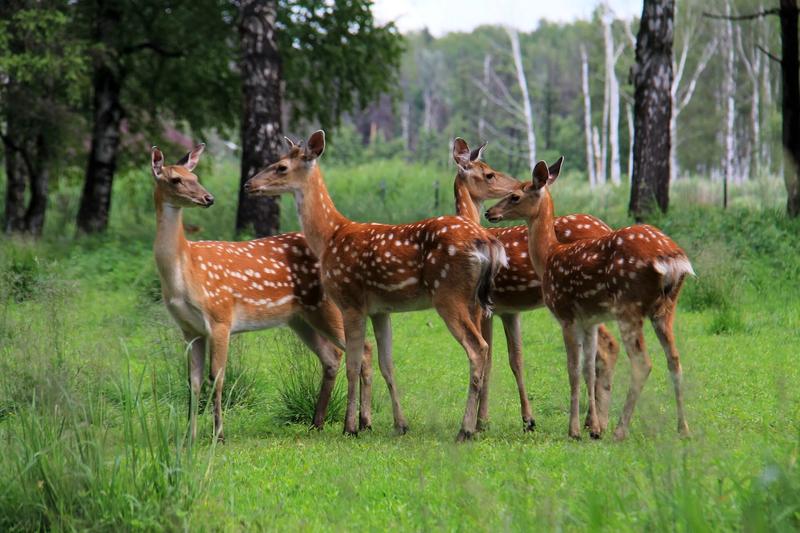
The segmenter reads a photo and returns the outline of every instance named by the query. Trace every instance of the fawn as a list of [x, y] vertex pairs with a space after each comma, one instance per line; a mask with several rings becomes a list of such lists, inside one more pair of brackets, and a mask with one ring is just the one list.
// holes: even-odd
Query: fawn
[[534, 168], [531, 182], [520, 184], [485, 214], [492, 223], [505, 219], [523, 219], [527, 222], [529, 254], [535, 270], [541, 279], [545, 304], [561, 325], [567, 354], [571, 397], [569, 435], [574, 438], [581, 437], [578, 419], [580, 350], [582, 350], [588, 368], [586, 373], [589, 402], [590, 436], [598, 438], [602, 435], [595, 404], [594, 368], [597, 339], [597, 323], [610, 318], [618, 322], [625, 347], [632, 364], [631, 382], [621, 417], [613, 436], [618, 440], [626, 438], [634, 408], [652, 366], [645, 347], [643, 332], [643, 320], [648, 317], [665, 352], [675, 391], [679, 432], [683, 435], [689, 434], [684, 412], [681, 364], [673, 333], [673, 322], [679, 293], [686, 276], [695, 274], [684, 250], [659, 230], [649, 225], [636, 225], [572, 243], [559, 243], [555, 229], [553, 201], [548, 188], [557, 179], [564, 157], [550, 167], [541, 160]]
[[[214, 384], [214, 434], [221, 442], [224, 438], [221, 400], [230, 334], [288, 325], [317, 356], [323, 367], [323, 376], [313, 422], [318, 429], [322, 427], [344, 347], [344, 338], [341, 314], [331, 300], [324, 297], [319, 278], [319, 264], [300, 234], [295, 233], [243, 242], [204, 241], [192, 242], [185, 238], [182, 216], [182, 208], [211, 206], [215, 199], [199, 182], [194, 171], [205, 146], [200, 144], [174, 165], [165, 165], [162, 152], [154, 146], [151, 155], [157, 227], [154, 249], [165, 305], [191, 345], [188, 364], [190, 392], [189, 414], [191, 437], [196, 438], [197, 404], [202, 384], [206, 345], [210, 347], [210, 378]], [[371, 366], [365, 363], [362, 373], [361, 395], [370, 396]], [[371, 359], [371, 350], [367, 345], [365, 359]]]
[[[509, 266], [499, 271], [494, 281], [493, 301], [495, 312], [501, 318], [507, 342], [509, 362], [517, 383], [524, 431], [534, 430], [535, 424], [524, 383], [520, 312], [544, 306], [540, 279], [534, 270], [529, 257], [527, 228], [523, 226], [487, 228], [504, 246]], [[483, 202], [489, 199], [501, 198], [519, 186], [519, 181], [492, 168], [482, 160], [486, 143], [471, 151], [465, 140], [456, 137], [453, 146], [453, 158], [457, 167], [454, 188], [457, 214], [479, 223]], [[598, 331], [596, 398], [601, 430], [607, 427], [614, 368], [617, 360], [619, 345], [604, 325], [600, 325]], [[571, 242], [582, 239], [598, 237], [612, 231], [604, 222], [590, 215], [577, 214], [556, 218], [554, 223], [557, 239], [561, 242]], [[482, 330], [489, 349], [479, 410], [479, 422], [488, 420], [488, 378], [491, 368], [492, 327], [490, 318], [486, 318]], [[591, 424], [588, 415], [585, 424]]]
[[325, 134], [321, 130], [312, 134], [306, 142], [298, 146], [288, 140], [290, 149], [288, 153], [249, 180], [245, 186], [249, 194], [266, 195], [289, 193], [294, 195], [301, 224], [312, 250], [320, 258], [324, 290], [342, 310], [345, 328], [348, 399], [344, 430], [348, 434], [356, 434], [355, 415], [355, 381], [360, 368], [367, 316], [371, 318], [378, 348], [380, 368], [390, 393], [396, 431], [404, 433], [408, 426], [401, 409], [393, 377], [392, 346], [390, 313], [435, 308], [466, 353], [471, 366], [467, 403], [458, 441], [471, 438], [477, 428], [477, 409], [488, 347], [481, 334], [481, 316], [490, 306], [491, 283], [497, 270], [505, 263], [505, 254], [501, 244], [476, 223], [461, 217], [445, 216], [399, 225], [354, 222], [342, 215], [333, 205], [317, 161], [325, 149]]

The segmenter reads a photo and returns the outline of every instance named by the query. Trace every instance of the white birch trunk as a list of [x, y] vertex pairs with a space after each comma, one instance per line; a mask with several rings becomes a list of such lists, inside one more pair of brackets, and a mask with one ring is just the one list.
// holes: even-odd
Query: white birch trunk
[[[733, 183], [735, 179], [734, 171], [735, 155], [735, 87], [734, 76], [735, 62], [733, 28], [732, 22], [728, 20], [725, 24], [725, 38], [726, 58], [723, 91], [725, 103], [724, 156], [723, 168], [724, 172], [724, 178], [727, 184]], [[730, 0], [726, 4], [726, 15], [730, 17], [731, 11]]]
[[536, 161], [536, 142], [533, 121], [533, 113], [526, 79], [523, 66], [519, 38], [517, 31], [507, 26], [506, 31], [511, 42], [512, 54], [516, 70], [517, 77], [523, 101], [523, 107], [526, 129], [530, 168], [534, 168]]
[[[479, 142], [483, 142], [486, 138], [486, 115], [488, 108], [488, 101], [485, 92], [481, 100], [480, 109], [481, 113], [479, 119], [478, 130]], [[487, 53], [484, 58], [483, 82], [483, 86], [487, 88], [490, 86], [491, 76], [491, 55]]]
[[601, 163], [600, 133], [595, 125], [592, 129], [592, 139], [595, 157], [595, 177], [597, 185], [601, 185], [606, 183], [605, 174], [602, 172]]
[[612, 20], [612, 14], [606, 4], [606, 10], [601, 18], [603, 26], [605, 47], [605, 69], [608, 105], [608, 144], [610, 168], [609, 169], [611, 182], [617, 185], [621, 183], [620, 168], [619, 141], [619, 84], [615, 73], [616, 54], [611, 26]]
[[586, 154], [587, 170], [590, 186], [594, 188], [597, 184], [596, 179], [594, 154], [592, 137], [591, 110], [591, 102], [589, 86], [588, 59], [585, 48], [582, 44], [580, 48], [581, 61], [582, 87], [584, 106], [584, 124], [586, 148]]
[[634, 153], [633, 149], [634, 143], [633, 141], [635, 132], [634, 127], [634, 118], [633, 107], [629, 102], [626, 106], [627, 120], [629, 139], [628, 162], [628, 181], [631, 182], [633, 171]]

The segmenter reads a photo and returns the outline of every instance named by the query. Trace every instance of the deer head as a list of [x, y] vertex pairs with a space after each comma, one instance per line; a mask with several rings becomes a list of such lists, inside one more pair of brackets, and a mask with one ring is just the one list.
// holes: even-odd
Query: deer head
[[538, 216], [544, 202], [552, 202], [547, 187], [557, 179], [564, 159], [562, 155], [550, 168], [544, 161], [539, 161], [533, 169], [531, 182], [518, 183], [515, 189], [494, 206], [485, 212], [486, 218], [491, 222], [498, 222], [502, 220], [526, 219], [535, 220]]
[[473, 200], [479, 203], [488, 199], [501, 198], [518, 186], [518, 181], [510, 176], [495, 170], [481, 160], [487, 143], [483, 143], [477, 148], [471, 151], [463, 138], [456, 138], [453, 145], [453, 158], [457, 166], [457, 179], [465, 186]]
[[277, 161], [252, 177], [245, 184], [245, 192], [255, 196], [271, 196], [294, 192], [302, 190], [311, 172], [316, 166], [317, 160], [325, 150], [325, 133], [321, 129], [312, 134], [306, 142], [297, 144], [286, 138], [289, 149], [288, 153], [284, 155]]
[[205, 144], [199, 144], [174, 165], [165, 165], [163, 153], [155, 146], [151, 149], [151, 167], [155, 182], [157, 196], [163, 204], [170, 205], [174, 207], [194, 207], [198, 206], [207, 208], [214, 204], [214, 198], [199, 182], [198, 178], [192, 171], [196, 166], [205, 147]]

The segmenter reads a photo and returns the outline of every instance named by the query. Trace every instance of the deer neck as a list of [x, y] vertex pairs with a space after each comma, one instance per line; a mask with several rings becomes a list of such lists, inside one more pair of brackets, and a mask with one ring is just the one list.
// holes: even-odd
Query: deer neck
[[172, 286], [181, 275], [183, 264], [187, 257], [188, 243], [185, 237], [182, 219], [182, 208], [171, 205], [163, 201], [158, 191], [154, 194], [157, 220], [156, 236], [154, 244], [154, 253], [157, 266], [163, 281]]
[[529, 254], [531, 258], [534, 269], [539, 277], [543, 278], [546, 263], [548, 257], [558, 242], [556, 236], [554, 227], [553, 202], [549, 192], [545, 189], [538, 215], [527, 220]]
[[341, 225], [349, 220], [338, 212], [330, 196], [318, 166], [316, 164], [310, 174], [305, 186], [294, 194], [301, 227], [309, 246], [316, 256], [320, 258], [327, 244]]
[[472, 197], [463, 179], [457, 175], [454, 184], [456, 214], [480, 224], [480, 215], [482, 208], [482, 202]]

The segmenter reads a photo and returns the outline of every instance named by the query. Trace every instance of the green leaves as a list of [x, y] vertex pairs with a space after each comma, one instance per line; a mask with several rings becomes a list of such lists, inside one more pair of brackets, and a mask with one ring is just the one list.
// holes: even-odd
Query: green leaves
[[292, 121], [303, 120], [318, 122], [324, 129], [337, 125], [341, 114], [365, 107], [384, 93], [395, 93], [397, 77], [402, 51], [402, 38], [392, 23], [381, 26], [376, 24], [371, 11], [371, 0], [344, 0], [333, 3], [322, 0], [285, 0], [279, 3], [278, 20], [279, 51], [282, 59], [283, 77], [286, 83], [284, 97], [292, 105]]

